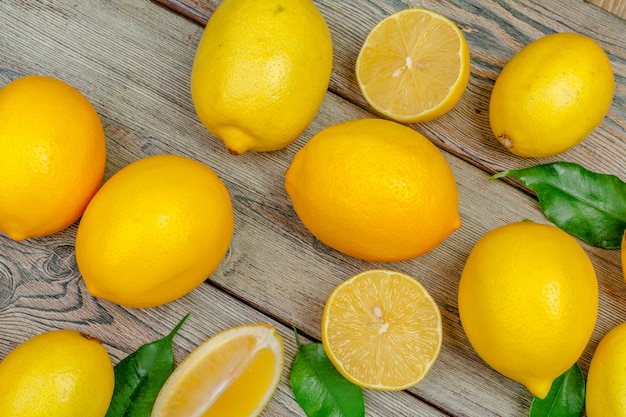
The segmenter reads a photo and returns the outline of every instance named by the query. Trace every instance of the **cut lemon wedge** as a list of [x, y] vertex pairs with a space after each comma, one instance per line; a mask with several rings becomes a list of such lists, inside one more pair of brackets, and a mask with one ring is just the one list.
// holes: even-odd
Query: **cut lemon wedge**
[[364, 388], [383, 390], [402, 390], [419, 383], [427, 374], [439, 355], [442, 343], [442, 323], [439, 308], [431, 296], [419, 281], [403, 273], [385, 270], [369, 270], [353, 276], [336, 287], [327, 300], [322, 319], [322, 344], [329, 359], [346, 379]]
[[356, 77], [363, 96], [377, 112], [396, 121], [411, 123], [428, 121], [440, 116], [453, 108], [460, 99], [467, 86], [470, 75], [470, 53], [464, 35], [455, 23], [441, 14], [421, 8], [408, 8], [389, 16], [378, 23], [369, 34], [363, 44], [356, 62]]
[[219, 333], [198, 346], [177, 366], [160, 391], [153, 407], [152, 417], [210, 417], [214, 416], [245, 417], [258, 416], [274, 394], [280, 379], [284, 365], [284, 355], [282, 339], [273, 326], [266, 324], [254, 324], [235, 327]]

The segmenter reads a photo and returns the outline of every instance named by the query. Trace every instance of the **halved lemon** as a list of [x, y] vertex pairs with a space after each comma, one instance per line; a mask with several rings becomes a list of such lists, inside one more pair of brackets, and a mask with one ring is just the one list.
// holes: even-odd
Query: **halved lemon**
[[262, 323], [235, 327], [221, 332], [204, 342], [195, 349], [177, 366], [160, 391], [153, 407], [152, 417], [210, 417], [214, 416], [245, 417], [258, 416], [274, 394], [280, 379], [284, 365], [284, 353], [282, 339], [273, 326]]
[[440, 116], [452, 109], [460, 99], [467, 86], [470, 75], [470, 53], [465, 37], [457, 25], [448, 18], [438, 13], [423, 8], [408, 8], [387, 17], [378, 23], [371, 31], [365, 40], [356, 61], [356, 77], [363, 96], [377, 112], [396, 121], [411, 123], [428, 121]]
[[439, 309], [433, 298], [421, 283], [411, 276], [398, 272], [386, 270], [368, 270], [351, 277], [336, 287], [327, 300], [322, 319], [322, 344], [329, 359], [346, 379], [364, 388], [383, 390], [403, 390], [419, 383], [427, 374], [439, 356], [442, 343], [442, 323]]

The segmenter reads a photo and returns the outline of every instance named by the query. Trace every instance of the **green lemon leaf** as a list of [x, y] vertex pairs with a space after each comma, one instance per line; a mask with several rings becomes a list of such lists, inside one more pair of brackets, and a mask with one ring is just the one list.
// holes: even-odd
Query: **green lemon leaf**
[[513, 177], [519, 179], [527, 187], [536, 192], [542, 212], [552, 223], [569, 233], [596, 247], [611, 249], [620, 247], [622, 236], [626, 227], [626, 184], [616, 176], [592, 172], [575, 163], [565, 162], [555, 162], [526, 168], [501, 172], [492, 176], [491, 178]]
[[123, 359], [114, 367], [115, 379], [114, 393], [108, 410], [105, 417], [149, 417], [155, 400], [161, 388], [176, 366], [172, 346], [173, 338], [189, 316], [188, 313], [170, 333], [162, 339], [143, 345], [133, 353]]
[[344, 378], [336, 369], [325, 353], [322, 343], [300, 344], [296, 334], [296, 338], [299, 349], [294, 360], [290, 376], [290, 380], [295, 399], [305, 412], [308, 417], [362, 417], [365, 413], [364, 399], [361, 388]]
[[570, 369], [556, 379], [553, 383], [550, 392], [543, 400], [536, 397], [532, 400], [530, 408], [529, 417], [579, 417], [584, 407], [585, 391], [585, 384], [584, 377], [580, 368], [576, 363]]

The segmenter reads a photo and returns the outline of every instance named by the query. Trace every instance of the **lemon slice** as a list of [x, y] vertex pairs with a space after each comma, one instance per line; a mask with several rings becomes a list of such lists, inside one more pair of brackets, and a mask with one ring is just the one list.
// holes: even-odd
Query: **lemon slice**
[[322, 341], [326, 354], [341, 374], [347, 379], [364, 388], [383, 390], [402, 390], [419, 383], [427, 374], [439, 355], [442, 343], [442, 323], [439, 309], [432, 297], [419, 281], [405, 274], [387, 270], [369, 270], [353, 276], [336, 287], [327, 300], [322, 319]]
[[446, 17], [433, 11], [419, 8], [408, 8], [389, 16], [381, 21], [374, 27], [365, 40], [356, 61], [356, 77], [363, 96], [376, 111], [387, 117], [397, 121], [411, 123], [431, 120], [442, 115], [454, 107], [460, 99], [468, 84], [470, 73], [470, 54], [464, 35], [455, 23]]
[[181, 362], [170, 376], [159, 393], [153, 408], [152, 417], [209, 417], [214, 416], [245, 417], [258, 416], [272, 397], [280, 380], [284, 364], [284, 355], [282, 339], [273, 326], [266, 324], [254, 324], [235, 327], [217, 334], [200, 345]]

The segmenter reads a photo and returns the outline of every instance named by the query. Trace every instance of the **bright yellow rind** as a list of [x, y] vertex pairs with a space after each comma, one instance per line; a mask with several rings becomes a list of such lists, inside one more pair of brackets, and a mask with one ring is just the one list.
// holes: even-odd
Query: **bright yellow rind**
[[327, 355], [338, 370], [345, 378], [364, 388], [383, 390], [403, 390], [415, 385], [425, 377], [437, 359], [442, 345], [442, 323], [439, 309], [432, 297], [419, 281], [403, 273], [386, 270], [369, 270], [358, 274], [338, 285], [327, 300], [322, 319], [322, 342]]
[[472, 249], [462, 272], [458, 290], [458, 305], [460, 319], [469, 342], [480, 357], [496, 371], [526, 386], [533, 395], [543, 398], [547, 395], [554, 380], [574, 365], [584, 350], [594, 330], [598, 312], [598, 284], [593, 266], [586, 252], [573, 237], [555, 226], [528, 222], [516, 222], [494, 229], [483, 236]]
[[36, 335], [20, 344], [0, 362], [0, 416], [41, 417], [105, 417], [113, 394], [115, 380], [113, 366], [107, 351], [98, 339], [74, 330], [64, 329], [50, 331]]
[[106, 160], [106, 138], [100, 119], [93, 105], [74, 87], [58, 79], [46, 76], [31, 75], [18, 78], [0, 89], [0, 197], [0, 231], [17, 241], [33, 237], [46, 236], [63, 230], [79, 219], [88, 203], [100, 186], [104, 175]]
[[373, 118], [353, 120], [336, 124], [319, 132], [296, 154], [285, 176], [285, 186], [295, 211], [302, 222], [314, 236], [332, 248], [359, 259], [389, 262], [409, 259], [422, 255], [436, 247], [462, 225], [458, 210], [458, 193], [454, 175], [444, 156], [435, 145], [414, 129], [389, 120]]
[[167, 417], [190, 416], [217, 417], [229, 416], [236, 417], [254, 417], [259, 415], [272, 397], [278, 385], [284, 366], [283, 340], [272, 325], [262, 324], [241, 325], [221, 332], [207, 340], [190, 353], [177, 367], [168, 379], [160, 391], [153, 407], [152, 417]]
[[588, 417], [597, 417], [620, 416], [626, 415], [626, 323], [622, 323], [610, 330], [602, 339], [596, 348], [589, 366], [586, 384], [586, 413]]
[[614, 76], [609, 58], [598, 43], [584, 35], [576, 33], [554, 33], [540, 38], [530, 43], [516, 53], [504, 67], [496, 80], [490, 97], [489, 110], [490, 125], [494, 135], [502, 145], [512, 153], [518, 156], [540, 158], [553, 156], [566, 151], [584, 140], [601, 122], [610, 108], [614, 92]]
[[332, 70], [333, 48], [330, 32], [322, 14], [311, 0], [224, 0], [217, 8], [208, 22], [197, 48], [192, 69], [190, 84], [193, 103], [199, 119], [206, 129], [223, 141], [232, 154], [241, 154], [247, 151], [271, 151], [280, 149], [297, 139], [313, 120], [326, 94]]
[[411, 123], [428, 121], [440, 116], [453, 108], [460, 99], [469, 81], [470, 71], [470, 53], [464, 36], [456, 24], [443, 15], [429, 10], [417, 8], [409, 8], [396, 13], [379, 22], [372, 30], [362, 46], [356, 62], [356, 76], [363, 96], [374, 109], [383, 115], [396, 121]]
[[165, 304], [190, 292], [215, 271], [227, 252], [234, 232], [234, 217], [229, 191], [216, 173], [203, 163], [183, 156], [162, 154], [145, 157], [126, 166], [111, 177], [94, 196], [81, 219], [76, 236], [76, 263], [91, 295], [128, 307], [143, 308]]

